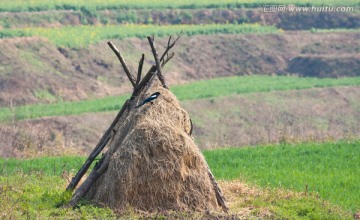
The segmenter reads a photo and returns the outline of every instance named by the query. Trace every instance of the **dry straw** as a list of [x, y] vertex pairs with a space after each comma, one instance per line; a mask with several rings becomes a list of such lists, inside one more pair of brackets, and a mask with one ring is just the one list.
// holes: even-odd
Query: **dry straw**
[[[126, 110], [113, 130], [114, 135], [110, 141], [107, 159], [109, 163], [108, 168], [92, 186], [84, 197], [88, 199], [117, 210], [122, 210], [129, 206], [145, 211], [166, 210], [178, 210], [197, 211], [214, 210], [218, 207], [214, 188], [209, 177], [207, 164], [202, 154], [189, 133], [192, 127], [188, 113], [181, 108], [178, 100], [171, 92], [159, 85], [153, 85], [149, 90], [142, 93], [133, 103], [130, 109]], [[152, 104], [150, 103], [136, 109], [132, 108], [146, 97], [157, 91], [162, 94]]]

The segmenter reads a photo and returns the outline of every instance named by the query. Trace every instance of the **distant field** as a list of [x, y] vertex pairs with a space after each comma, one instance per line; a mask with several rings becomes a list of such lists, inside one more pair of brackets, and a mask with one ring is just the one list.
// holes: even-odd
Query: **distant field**
[[218, 178], [227, 180], [240, 178], [264, 187], [282, 187], [305, 193], [307, 185], [309, 192], [319, 192], [321, 197], [352, 211], [360, 210], [360, 140], [355, 141], [341, 141], [337, 143], [309, 143], [290, 145], [285, 144], [278, 146], [256, 147], [221, 149], [205, 151], [204, 154], [215, 176]]
[[[305, 78], [282, 76], [274, 76], [254, 75], [252, 76], [243, 76], [219, 78], [208, 80], [203, 80], [192, 83], [171, 87], [171, 89], [179, 100], [188, 100], [224, 96], [232, 94], [239, 94], [257, 92], [265, 92], [281, 90], [288, 90], [305, 89], [319, 87], [346, 86], [360, 85], [360, 77], [332, 79], [334, 78]], [[9, 120], [14, 117], [19, 120], [24, 119], [37, 118], [47, 116], [72, 115], [90, 112], [94, 112], [111, 111], [120, 109], [122, 105], [129, 96], [128, 93], [124, 95], [103, 98], [101, 99], [86, 100], [75, 102], [61, 102], [53, 104], [43, 104], [20, 106], [13, 109], [7, 108], [0, 108], [0, 122]]]
[[122, 39], [132, 37], [146, 38], [146, 36], [153, 35], [160, 37], [179, 34], [182, 30], [185, 35], [197, 35], [224, 34], [271, 33], [275, 33], [279, 31], [276, 27], [270, 26], [262, 26], [258, 24], [243, 24], [239, 25], [231, 24], [220, 24], [198, 25], [165, 25], [161, 26], [151, 25], [143, 25], [127, 24], [129, 25], [87, 26], [66, 26], [54, 28], [49, 28], [33, 27], [22, 29], [8, 29], [0, 30], [0, 38], [31, 36], [36, 36], [43, 37], [58, 46], [74, 48], [84, 47], [104, 39]]
[[358, 1], [354, 0], [340, 1], [342, 0], [333, 0], [326, 2], [322, 0], [301, 0], [246, 0], [198, 0], [200, 1], [190, 0], [173, 1], [167, 0], [154, 0], [150, 2], [143, 0], [106, 0], [108, 1], [90, 0], [87, 1], [59, 0], [54, 1], [52, 0], [32, 1], [26, 0], [2, 0], [1, 2], [0, 11], [8, 11], [12, 12], [31, 11], [60, 10], [78, 10], [82, 7], [84, 7], [95, 10], [110, 9], [141, 9], [164, 8], [186, 8], [190, 9], [201, 8], [232, 8], [247, 7], [249, 8], [258, 7], [264, 4], [292, 4], [304, 6], [313, 5], [336, 5], [346, 6], [351, 5], [356, 5]]
[[340, 29], [342, 28], [336, 29], [318, 29], [314, 28], [310, 30], [313, 33], [325, 33], [340, 32], [360, 32], [360, 29], [359, 28], [351, 29]]

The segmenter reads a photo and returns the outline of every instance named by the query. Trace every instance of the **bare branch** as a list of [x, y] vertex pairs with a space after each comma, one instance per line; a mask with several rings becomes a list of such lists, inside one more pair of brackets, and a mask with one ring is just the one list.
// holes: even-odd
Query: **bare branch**
[[143, 53], [142, 56], [139, 62], [138, 69], [137, 77], [136, 82], [136, 86], [138, 85], [141, 79], [141, 75], [144, 61], [145, 56]]
[[172, 36], [170, 34], [170, 37], [169, 37], [167, 46], [168, 48], [171, 43], [171, 40]]
[[166, 86], [165, 80], [162, 74], [162, 70], [161, 65], [159, 60], [158, 55], [156, 51], [155, 43], [152, 38], [148, 36], [149, 37], [147, 37], [152, 50], [153, 55], [156, 63], [157, 70], [157, 74], [164, 88], [168, 89], [167, 84]]
[[167, 55], [166, 59], [162, 61], [161, 67], [163, 68], [166, 64], [166, 63], [172, 59], [174, 57], [175, 53], [173, 52], [169, 55]]
[[135, 79], [132, 75], [129, 69], [128, 68], [126, 63], [120, 52], [114, 44], [110, 41], [109, 40], [108, 44], [113, 51], [115, 53], [119, 60], [125, 72], [134, 88], [136, 87]]
[[[156, 65], [153, 65], [148, 71], [147, 73], [139, 83], [137, 83], [137, 85], [133, 92], [132, 97], [131, 95], [131, 100], [135, 97], [142, 91], [144, 86], [152, 79], [153, 75], [156, 71]], [[164, 67], [166, 63], [174, 57], [174, 53], [168, 54], [169, 50], [174, 46], [177, 40], [181, 37], [181, 33], [180, 33], [175, 41], [171, 43], [171, 36], [169, 39], [167, 48], [163, 54], [163, 56], [162, 54], [163, 59], [159, 61], [162, 62], [160, 67]], [[153, 35], [152, 37], [151, 36], [152, 40], [154, 39]], [[164, 59], [166, 55], [167, 57], [168, 58]]]
[[171, 37], [172, 39], [171, 35], [169, 38], [167, 47], [164, 52], [160, 59], [160, 61], [164, 61], [163, 60], [166, 54], [168, 54], [168, 52], [175, 44], [182, 35], [183, 32], [181, 31], [175, 40], [171, 43]]

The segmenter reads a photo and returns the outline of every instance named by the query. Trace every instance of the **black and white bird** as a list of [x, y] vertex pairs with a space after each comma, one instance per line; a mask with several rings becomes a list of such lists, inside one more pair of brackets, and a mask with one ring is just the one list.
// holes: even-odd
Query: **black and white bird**
[[137, 108], [149, 102], [152, 103], [152, 101], [156, 99], [160, 94], [160, 92], [157, 92], [153, 93], [150, 97], [146, 98], [143, 102], [135, 107], [133, 108]]

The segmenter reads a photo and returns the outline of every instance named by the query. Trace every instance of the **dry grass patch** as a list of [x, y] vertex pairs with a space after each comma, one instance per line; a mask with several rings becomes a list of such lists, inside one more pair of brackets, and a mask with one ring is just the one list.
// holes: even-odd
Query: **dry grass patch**
[[246, 219], [253, 218], [278, 219], [351, 219], [352, 217], [351, 212], [347, 212], [336, 206], [320, 198], [318, 194], [314, 193], [302, 192], [301, 193], [283, 189], [262, 188], [248, 184], [240, 180], [233, 180], [231, 181], [220, 181], [219, 184], [222, 189], [224, 194], [227, 199], [230, 210], [229, 216], [236, 216], [236, 218]]

